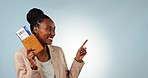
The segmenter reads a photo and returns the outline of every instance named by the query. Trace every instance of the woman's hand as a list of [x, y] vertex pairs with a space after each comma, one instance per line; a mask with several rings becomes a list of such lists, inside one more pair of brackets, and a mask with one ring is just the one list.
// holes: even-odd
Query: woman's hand
[[28, 50], [27, 51], [27, 58], [29, 61], [31, 65], [31, 69], [34, 70], [38, 69], [37, 68], [35, 59], [34, 59], [36, 55], [35, 54], [33, 51], [36, 49], [30, 49]]
[[83, 60], [82, 60], [85, 55], [86, 55], [87, 51], [86, 50], [86, 46], [84, 49], [84, 46], [88, 40], [86, 40], [82, 45], [77, 52], [75, 59], [75, 60], [79, 62], [83, 62]]

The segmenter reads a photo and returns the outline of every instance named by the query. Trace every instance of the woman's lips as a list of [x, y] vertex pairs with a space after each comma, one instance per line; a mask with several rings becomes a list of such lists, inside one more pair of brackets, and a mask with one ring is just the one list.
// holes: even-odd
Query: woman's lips
[[54, 38], [48, 38], [48, 41], [52, 43], [53, 39]]
[[53, 38], [48, 38], [49, 40], [53, 40]]

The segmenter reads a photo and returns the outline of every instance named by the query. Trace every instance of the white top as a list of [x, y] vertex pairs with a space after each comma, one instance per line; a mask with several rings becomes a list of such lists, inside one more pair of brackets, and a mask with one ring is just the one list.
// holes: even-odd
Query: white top
[[51, 62], [51, 59], [46, 62], [43, 62], [39, 61], [43, 70], [44, 74], [45, 74], [45, 78], [54, 78], [54, 70], [53, 66]]

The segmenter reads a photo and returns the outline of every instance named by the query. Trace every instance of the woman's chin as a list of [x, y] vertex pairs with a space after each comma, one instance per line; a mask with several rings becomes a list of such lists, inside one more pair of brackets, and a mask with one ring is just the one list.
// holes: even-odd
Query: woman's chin
[[51, 45], [53, 43], [51, 42], [47, 42], [47, 45]]

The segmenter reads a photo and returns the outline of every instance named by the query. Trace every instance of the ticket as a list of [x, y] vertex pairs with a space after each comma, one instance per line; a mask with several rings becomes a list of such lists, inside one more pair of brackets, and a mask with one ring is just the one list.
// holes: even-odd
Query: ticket
[[22, 42], [25, 48], [29, 50], [30, 49], [35, 49], [34, 51], [37, 55], [37, 53], [42, 51], [44, 48], [43, 47], [34, 34], [31, 34], [29, 30], [28, 30], [26, 26], [23, 27], [16, 32], [16, 34]]

